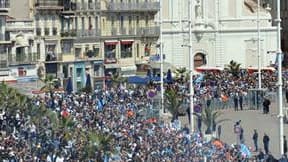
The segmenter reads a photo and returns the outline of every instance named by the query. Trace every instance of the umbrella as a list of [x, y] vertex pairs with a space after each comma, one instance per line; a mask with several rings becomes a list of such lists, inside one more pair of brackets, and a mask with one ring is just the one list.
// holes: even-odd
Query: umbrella
[[86, 83], [85, 86], [87, 90], [87, 88], [91, 89], [91, 79], [90, 74], [87, 74], [86, 79]]
[[172, 83], [173, 81], [172, 74], [170, 69], [168, 69], [167, 76], [166, 77], [167, 83]]
[[69, 78], [66, 86], [66, 90], [69, 95], [73, 90], [72, 80], [70, 76]]

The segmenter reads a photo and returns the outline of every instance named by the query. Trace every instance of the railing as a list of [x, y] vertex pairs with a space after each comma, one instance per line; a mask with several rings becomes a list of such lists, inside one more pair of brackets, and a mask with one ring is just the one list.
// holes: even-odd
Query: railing
[[160, 3], [158, 2], [147, 2], [131, 3], [117, 3], [111, 2], [110, 4], [109, 2], [108, 10], [113, 11], [135, 11], [156, 11], [160, 10]]
[[77, 35], [76, 33], [77, 37], [81, 38], [84, 37], [94, 37], [101, 36], [101, 31], [98, 29], [93, 29], [89, 30], [77, 30]]
[[154, 26], [156, 27], [146, 27], [138, 28], [137, 31], [137, 35], [148, 36], [159, 36], [160, 34], [160, 27], [158, 26]]
[[51, 9], [50, 8], [50, 7], [54, 8], [55, 7], [63, 8], [63, 6], [59, 0], [37, 0], [35, 4], [35, 7], [42, 7]]
[[119, 31], [120, 35], [127, 35], [127, 33], [126, 30], [127, 32], [126, 28], [120, 28]]
[[0, 0], [0, 8], [10, 8], [10, 1], [8, 0]]
[[76, 30], [64, 30], [60, 33], [61, 37], [76, 37], [77, 35]]
[[24, 29], [32, 29], [32, 30], [34, 29], [33, 24], [31, 21], [7, 21], [6, 24], [6, 29], [15, 30], [15, 29], [19, 30], [19, 28]]
[[15, 65], [20, 64], [27, 64], [36, 63], [38, 61], [37, 57], [37, 53], [30, 53], [26, 54], [25, 53], [21, 54], [21, 57], [18, 56], [17, 58], [16, 54], [12, 56], [10, 54], [9, 59], [9, 63], [11, 66], [11, 64]]
[[64, 3], [63, 7], [64, 5], [64, 11], [75, 11], [77, 7], [77, 4], [72, 2], [68, 3]]
[[109, 36], [159, 36], [160, 34], [160, 28], [159, 26], [155, 26], [153, 27], [149, 27], [133, 28], [112, 28], [111, 31], [111, 35]]
[[117, 28], [113, 27], [111, 30], [111, 35], [113, 36], [117, 36], [118, 35], [118, 31]]
[[48, 62], [53, 62], [62, 61], [62, 54], [58, 53], [60, 54], [55, 54], [55, 56], [51, 56], [51, 54], [50, 57], [48, 57], [46, 56], [50, 54], [48, 54], [46, 52], [45, 61]]
[[84, 10], [82, 11], [91, 10], [99, 10], [100, 8], [100, 2], [92, 3], [94, 2], [89, 3], [85, 2], [86, 3], [82, 3], [78, 2], [76, 6], [77, 6], [76, 9], [79, 10]]

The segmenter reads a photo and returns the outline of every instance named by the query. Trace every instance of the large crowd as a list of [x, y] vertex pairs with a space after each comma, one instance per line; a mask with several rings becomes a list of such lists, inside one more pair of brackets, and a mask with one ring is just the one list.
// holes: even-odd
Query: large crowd
[[[141, 112], [147, 109], [152, 109], [153, 105], [153, 97], [148, 95], [150, 91], [159, 92], [159, 85], [155, 84], [151, 84], [148, 86], [125, 86], [121, 84], [117, 86], [110, 86], [103, 90], [97, 89], [91, 93], [82, 92], [69, 94], [65, 93], [51, 92], [47, 93], [43, 96], [34, 96], [31, 100], [32, 104], [35, 109], [48, 109], [39, 119], [32, 118], [34, 114], [27, 115], [19, 110], [13, 114], [8, 110], [1, 106], [0, 113], [0, 160], [13, 162], [46, 161], [51, 162], [72, 161], [83, 161], [96, 162], [100, 161], [137, 162], [150, 162], [154, 161], [161, 162], [182, 162], [211, 160], [218, 161], [247, 161], [253, 158], [258, 160], [273, 159], [271, 154], [264, 155], [260, 150], [259, 156], [251, 156], [251, 150], [243, 144], [230, 145], [218, 139], [208, 140], [204, 138], [203, 132], [195, 131], [192, 132], [187, 125], [178, 126], [174, 121], [164, 121], [156, 116], [148, 117]], [[234, 106], [236, 111], [241, 105], [240, 98], [248, 93], [248, 90], [255, 87], [257, 83], [256, 75], [243, 72], [237, 77], [233, 76], [228, 71], [222, 72], [210, 72], [204, 73], [204, 78], [199, 81], [195, 82], [195, 99], [199, 104], [204, 102], [206, 107], [210, 107], [212, 99], [219, 101], [224, 108], [228, 107], [225, 103], [225, 97], [234, 101]], [[275, 91], [277, 78], [276, 74], [268, 72], [263, 74], [263, 88], [267, 88], [270, 91]], [[169, 85], [164, 85], [168, 88], [172, 87], [182, 94], [188, 94], [189, 84], [182, 78]], [[60, 120], [62, 123], [55, 124], [55, 120]], [[237, 96], [237, 106], [234, 100]], [[54, 127], [63, 124], [57, 129]], [[56, 118], [52, 117], [56, 114]]]

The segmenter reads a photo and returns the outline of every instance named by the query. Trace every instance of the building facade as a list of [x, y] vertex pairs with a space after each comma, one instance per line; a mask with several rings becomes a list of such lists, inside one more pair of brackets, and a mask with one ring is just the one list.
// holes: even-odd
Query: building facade
[[8, 65], [8, 49], [10, 42], [10, 40], [6, 37], [5, 32], [6, 34], [6, 18], [7, 18], [10, 7], [10, 5], [9, 0], [0, 0], [0, 76], [6, 76], [9, 74]]
[[[148, 62], [149, 58], [156, 53], [156, 44], [160, 33], [160, 29], [155, 22], [155, 16], [160, 8], [159, 2], [155, 0], [116, 0], [112, 1], [108, 0], [22, 0], [20, 7], [16, 0], [11, 0], [11, 9], [9, 12], [9, 1], [0, 0], [0, 22], [1, 27], [0, 40], [0, 67], [4, 72], [0, 72], [0, 74], [11, 75], [15, 76], [16, 80], [20, 80], [24, 78], [33, 78], [37, 79], [37, 70], [39, 66], [43, 66], [45, 70], [46, 75], [53, 75], [61, 80], [62, 87], [66, 87], [67, 82], [70, 77], [72, 78], [73, 90], [77, 91], [85, 87], [87, 75], [90, 74], [93, 88], [104, 86], [106, 76], [110, 76], [115, 73], [119, 73], [123, 76], [136, 75], [137, 66]], [[9, 20], [6, 19], [9, 14]]]
[[[258, 59], [257, 46], [258, 42], [257, 31], [257, 3], [253, 0], [192, 0], [192, 30], [193, 34], [192, 43], [193, 54], [195, 67], [206, 65], [207, 66], [215, 66], [224, 67], [232, 60], [239, 62], [243, 68], [252, 66], [257, 67], [258, 63]], [[189, 1], [173, 0], [165, 0], [163, 4], [163, 49], [166, 59], [165, 61], [173, 64], [176, 66], [184, 66], [188, 67], [189, 63], [189, 50], [186, 46], [189, 40], [188, 33], [189, 30], [187, 21], [188, 21]], [[275, 62], [275, 55], [268, 55], [267, 52], [276, 50], [276, 28], [272, 24], [272, 18], [270, 12], [265, 8], [260, 8], [260, 42], [260, 62], [261, 66], [267, 66]]]

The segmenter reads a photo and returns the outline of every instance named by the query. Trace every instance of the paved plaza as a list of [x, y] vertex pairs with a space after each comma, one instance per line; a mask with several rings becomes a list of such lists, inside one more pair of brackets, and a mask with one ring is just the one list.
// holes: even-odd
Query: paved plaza
[[[229, 119], [232, 121], [227, 121], [221, 124], [222, 126], [222, 132], [221, 139], [227, 143], [230, 144], [236, 143], [236, 136], [233, 131], [233, 127], [236, 121], [241, 120], [241, 124], [244, 130], [244, 135], [245, 143], [250, 147], [254, 148], [252, 137], [254, 129], [257, 129], [259, 137], [258, 138], [258, 147], [264, 150], [263, 141], [263, 136], [265, 132], [270, 138], [270, 148], [271, 153], [277, 157], [280, 157], [279, 150], [280, 150], [279, 143], [279, 119], [277, 118], [278, 112], [277, 106], [274, 102], [271, 106], [269, 114], [263, 114], [261, 110], [251, 110], [235, 111], [231, 108], [232, 109], [220, 110], [223, 112], [222, 119]], [[284, 124], [284, 131], [286, 136], [288, 136], [288, 124]], [[183, 121], [183, 124], [188, 123], [187, 116], [179, 118]], [[206, 130], [203, 127], [202, 130]]]

